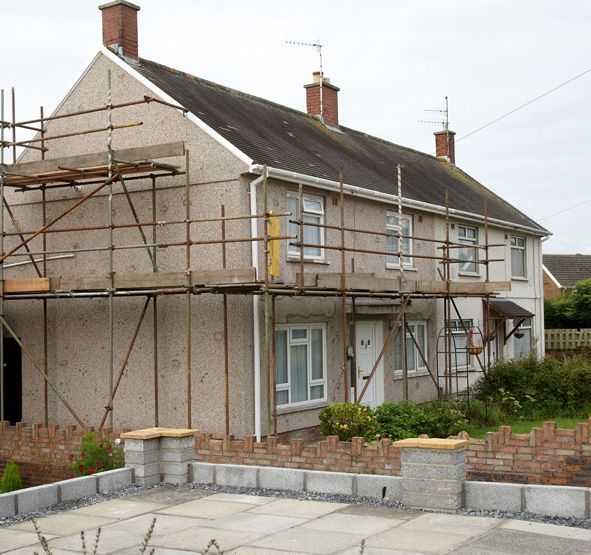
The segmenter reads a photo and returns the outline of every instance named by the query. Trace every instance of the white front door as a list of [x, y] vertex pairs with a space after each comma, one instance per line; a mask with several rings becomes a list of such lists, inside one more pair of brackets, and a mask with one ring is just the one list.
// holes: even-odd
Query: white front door
[[[358, 321], [356, 324], [356, 359], [357, 395], [358, 397], [367, 383], [371, 372], [382, 347], [383, 339], [383, 332], [382, 321]], [[361, 402], [374, 408], [383, 402], [384, 394], [383, 363], [383, 357], [363, 396]]]

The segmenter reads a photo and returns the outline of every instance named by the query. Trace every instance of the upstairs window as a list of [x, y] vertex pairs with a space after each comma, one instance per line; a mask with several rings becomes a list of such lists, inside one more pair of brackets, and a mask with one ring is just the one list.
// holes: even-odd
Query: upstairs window
[[475, 261], [478, 259], [476, 246], [478, 242], [478, 232], [477, 228], [460, 225], [458, 227], [458, 242], [468, 246], [457, 249], [458, 254], [457, 258], [461, 260], [459, 264], [459, 269], [460, 273], [478, 273], [478, 265]]
[[[324, 244], [324, 228], [304, 224], [324, 224], [324, 199], [321, 197], [306, 195], [303, 196], [303, 241], [301, 241], [300, 234], [300, 225], [291, 222], [288, 226], [288, 234], [298, 238], [289, 241], [288, 252], [288, 256], [300, 257], [300, 248], [292, 243], [297, 243], [302, 242], [311, 246], [304, 247], [304, 258], [314, 260], [323, 260], [324, 254], [322, 247]], [[292, 214], [290, 220], [299, 220], [299, 196], [295, 194], [288, 194], [288, 209]]]
[[525, 278], [526, 276], [526, 241], [525, 237], [517, 236], [511, 236], [510, 242], [511, 252], [511, 276]]
[[[387, 267], [392, 268], [399, 268], [401, 260], [403, 267], [412, 267], [412, 243], [410, 237], [412, 234], [412, 216], [404, 215], [399, 218], [398, 214], [388, 212], [386, 218], [386, 232], [389, 234], [387, 238], [387, 252], [390, 253], [387, 258]], [[397, 237], [399, 232], [402, 238]]]

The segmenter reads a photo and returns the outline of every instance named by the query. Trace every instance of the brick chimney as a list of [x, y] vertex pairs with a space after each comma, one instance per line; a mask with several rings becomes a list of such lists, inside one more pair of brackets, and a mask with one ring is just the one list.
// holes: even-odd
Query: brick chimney
[[444, 158], [450, 163], [455, 165], [455, 132], [447, 130], [443, 130], [434, 133], [436, 145], [436, 156], [439, 158]]
[[128, 58], [138, 60], [138, 40], [137, 13], [141, 7], [125, 0], [116, 0], [100, 5], [98, 9], [102, 11], [102, 24], [103, 44], [107, 47]]
[[340, 89], [330, 83], [330, 79], [323, 77], [322, 84], [322, 104], [323, 108], [321, 111], [320, 90], [320, 72], [318, 71], [313, 73], [313, 82], [303, 86], [306, 90], [306, 94], [307, 114], [314, 116], [323, 116], [323, 122], [327, 125], [333, 127], [338, 127], [338, 92]]

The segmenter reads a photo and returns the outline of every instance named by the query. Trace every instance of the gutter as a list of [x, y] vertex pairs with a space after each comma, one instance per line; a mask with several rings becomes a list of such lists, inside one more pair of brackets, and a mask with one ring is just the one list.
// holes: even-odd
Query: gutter
[[[339, 192], [339, 183], [335, 181], [267, 166], [268, 176], [274, 178], [289, 182], [301, 184], [335, 192]], [[343, 184], [344, 193], [385, 203], [398, 205], [398, 196], [352, 185]], [[446, 207], [402, 197], [401, 202], [402, 206], [419, 209], [426, 212], [446, 215]], [[527, 232], [536, 236], [545, 237], [550, 236], [550, 232], [545, 232], [526, 226], [488, 217], [488, 223], [505, 229], [509, 228]], [[478, 214], [456, 209], [450, 208], [448, 214], [477, 222], [484, 222], [484, 217]], [[260, 164], [250, 164], [250, 173], [262, 175], [264, 166]]]
[[[259, 295], [252, 295], [253, 323], [253, 349], [254, 371], [254, 426], [256, 439], [257, 443], [261, 441], [261, 368], [260, 345], [259, 297]], [[249, 186], [250, 204], [250, 214], [253, 216], [257, 214], [257, 200], [256, 189], [257, 185], [263, 181], [264, 177], [263, 175], [251, 181]], [[252, 265], [255, 269], [255, 278], [258, 279], [259, 272], [258, 259], [258, 241], [253, 240], [251, 243], [251, 249]], [[251, 220], [251, 238], [257, 238], [257, 229], [258, 219], [253, 217]]]

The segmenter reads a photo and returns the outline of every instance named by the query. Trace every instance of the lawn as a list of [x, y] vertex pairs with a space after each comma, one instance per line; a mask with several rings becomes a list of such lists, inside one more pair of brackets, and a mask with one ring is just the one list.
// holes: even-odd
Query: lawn
[[[518, 419], [505, 422], [501, 425], [511, 426], [513, 432], [515, 433], [526, 434], [530, 432], [531, 428], [543, 426], [543, 422], [551, 420], [556, 422], [558, 428], [570, 429], [574, 429], [576, 423], [586, 421], [586, 417], [582, 416], [577, 417], [560, 417], [546, 418], [535, 420], [530, 420]], [[478, 439], [484, 439], [488, 431], [498, 431], [499, 427], [495, 426], [482, 427], [470, 426], [468, 430], [471, 437]]]

